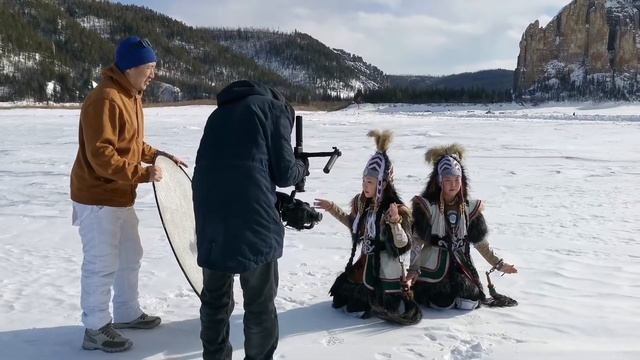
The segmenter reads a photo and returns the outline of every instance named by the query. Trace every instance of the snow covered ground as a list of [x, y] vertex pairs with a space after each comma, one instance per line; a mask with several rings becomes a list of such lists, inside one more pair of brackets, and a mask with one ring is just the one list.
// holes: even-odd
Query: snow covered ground
[[[373, 141], [365, 135], [370, 128], [393, 129], [396, 137], [389, 154], [395, 166], [397, 187], [406, 202], [423, 189], [429, 170], [422, 158], [427, 147], [458, 141], [468, 149], [466, 164], [471, 179], [472, 195], [487, 201], [486, 217], [490, 228], [490, 241], [501, 257], [519, 266], [520, 274], [493, 278], [498, 290], [519, 300], [519, 307], [500, 309], [482, 308], [473, 312], [424, 310], [424, 318], [418, 325], [402, 328], [374, 319], [362, 320], [331, 308], [327, 290], [348, 259], [350, 244], [348, 230], [328, 215], [313, 231], [287, 231], [284, 256], [280, 262], [280, 288], [277, 303], [280, 319], [280, 341], [276, 359], [639, 359], [638, 329], [640, 325], [640, 191], [640, 121], [640, 105], [574, 105], [525, 108], [515, 105], [469, 106], [365, 105], [331, 113], [305, 112], [305, 151], [328, 151], [336, 145], [344, 152], [329, 175], [322, 174], [323, 160], [311, 159], [312, 170], [303, 199], [329, 198], [344, 206], [359, 189], [362, 168], [374, 149]], [[76, 152], [78, 110], [6, 109], [0, 111], [0, 359], [200, 359], [198, 302], [173, 257], [157, 213], [150, 184], [140, 186], [137, 207], [145, 252], [141, 273], [141, 303], [147, 312], [163, 316], [163, 325], [151, 331], [123, 331], [135, 342], [132, 350], [118, 355], [82, 351], [79, 299], [81, 248], [77, 229], [71, 226], [71, 208], [68, 192], [69, 172]], [[211, 106], [146, 109], [147, 141], [157, 147], [176, 154], [193, 164], [203, 126], [211, 110]], [[237, 308], [232, 316], [231, 338], [235, 358], [243, 358], [241, 290], [236, 291]], [[480, 256], [474, 256], [480, 272], [489, 268]]]

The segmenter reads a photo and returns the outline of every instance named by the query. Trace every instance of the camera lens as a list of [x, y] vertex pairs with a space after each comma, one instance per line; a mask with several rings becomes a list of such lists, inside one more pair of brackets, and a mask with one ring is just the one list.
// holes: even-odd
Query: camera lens
[[322, 219], [322, 213], [319, 212], [314, 209], [310, 209], [312, 210], [309, 215], [311, 222], [319, 223]]

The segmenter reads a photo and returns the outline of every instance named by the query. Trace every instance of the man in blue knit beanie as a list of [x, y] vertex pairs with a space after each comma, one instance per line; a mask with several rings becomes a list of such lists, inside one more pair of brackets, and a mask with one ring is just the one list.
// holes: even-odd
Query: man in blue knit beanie
[[[138, 230], [138, 218], [134, 209], [137, 184], [162, 180], [162, 170], [153, 164], [157, 155], [162, 152], [144, 142], [144, 118], [142, 108], [142, 94], [155, 75], [156, 55], [149, 42], [135, 37], [128, 37], [119, 43], [115, 56], [115, 64], [103, 70], [101, 83], [88, 95], [83, 104], [80, 116], [78, 151], [70, 178], [70, 193], [73, 207], [72, 224], [78, 227], [82, 243], [83, 259], [81, 270], [81, 297], [82, 321], [86, 329], [82, 345], [83, 349], [110, 352], [126, 351], [133, 343], [116, 330], [125, 328], [150, 329], [160, 325], [161, 319], [157, 316], [148, 315], [141, 309], [138, 297], [138, 277], [143, 251]], [[186, 165], [177, 158], [164, 153], [181, 165]], [[113, 319], [110, 310], [110, 302], [113, 309]]]
[[115, 60], [115, 67], [126, 76], [133, 86], [138, 91], [143, 91], [153, 79], [155, 75], [156, 55], [148, 40], [139, 38], [135, 36], [130, 36], [121, 41], [116, 49]]
[[115, 64], [121, 72], [125, 73], [128, 70], [135, 67], [156, 62], [156, 55], [148, 40], [142, 40], [135, 36], [131, 36], [121, 41], [116, 49]]

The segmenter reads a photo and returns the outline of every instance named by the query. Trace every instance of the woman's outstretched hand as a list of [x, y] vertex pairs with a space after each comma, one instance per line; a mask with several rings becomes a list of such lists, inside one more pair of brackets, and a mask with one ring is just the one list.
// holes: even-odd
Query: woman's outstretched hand
[[504, 273], [511, 274], [517, 273], [518, 272], [517, 268], [513, 265], [505, 263], [504, 264], [499, 270], [500, 271]]
[[314, 208], [318, 208], [327, 211], [333, 206], [333, 203], [331, 201], [323, 199], [320, 199], [316, 198], [314, 202]]

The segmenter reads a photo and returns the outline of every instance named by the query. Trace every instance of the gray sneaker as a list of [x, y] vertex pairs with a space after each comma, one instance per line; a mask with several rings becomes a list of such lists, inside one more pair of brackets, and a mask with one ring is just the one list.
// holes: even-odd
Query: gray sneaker
[[130, 340], [124, 337], [113, 328], [111, 323], [110, 323], [97, 330], [85, 329], [84, 339], [83, 341], [82, 348], [86, 350], [101, 350], [108, 353], [121, 352], [129, 349], [133, 344]]
[[153, 328], [157, 326], [161, 323], [161, 318], [157, 316], [151, 316], [144, 313], [137, 318], [129, 322], [118, 323], [114, 323], [113, 326], [116, 329], [149, 329]]

